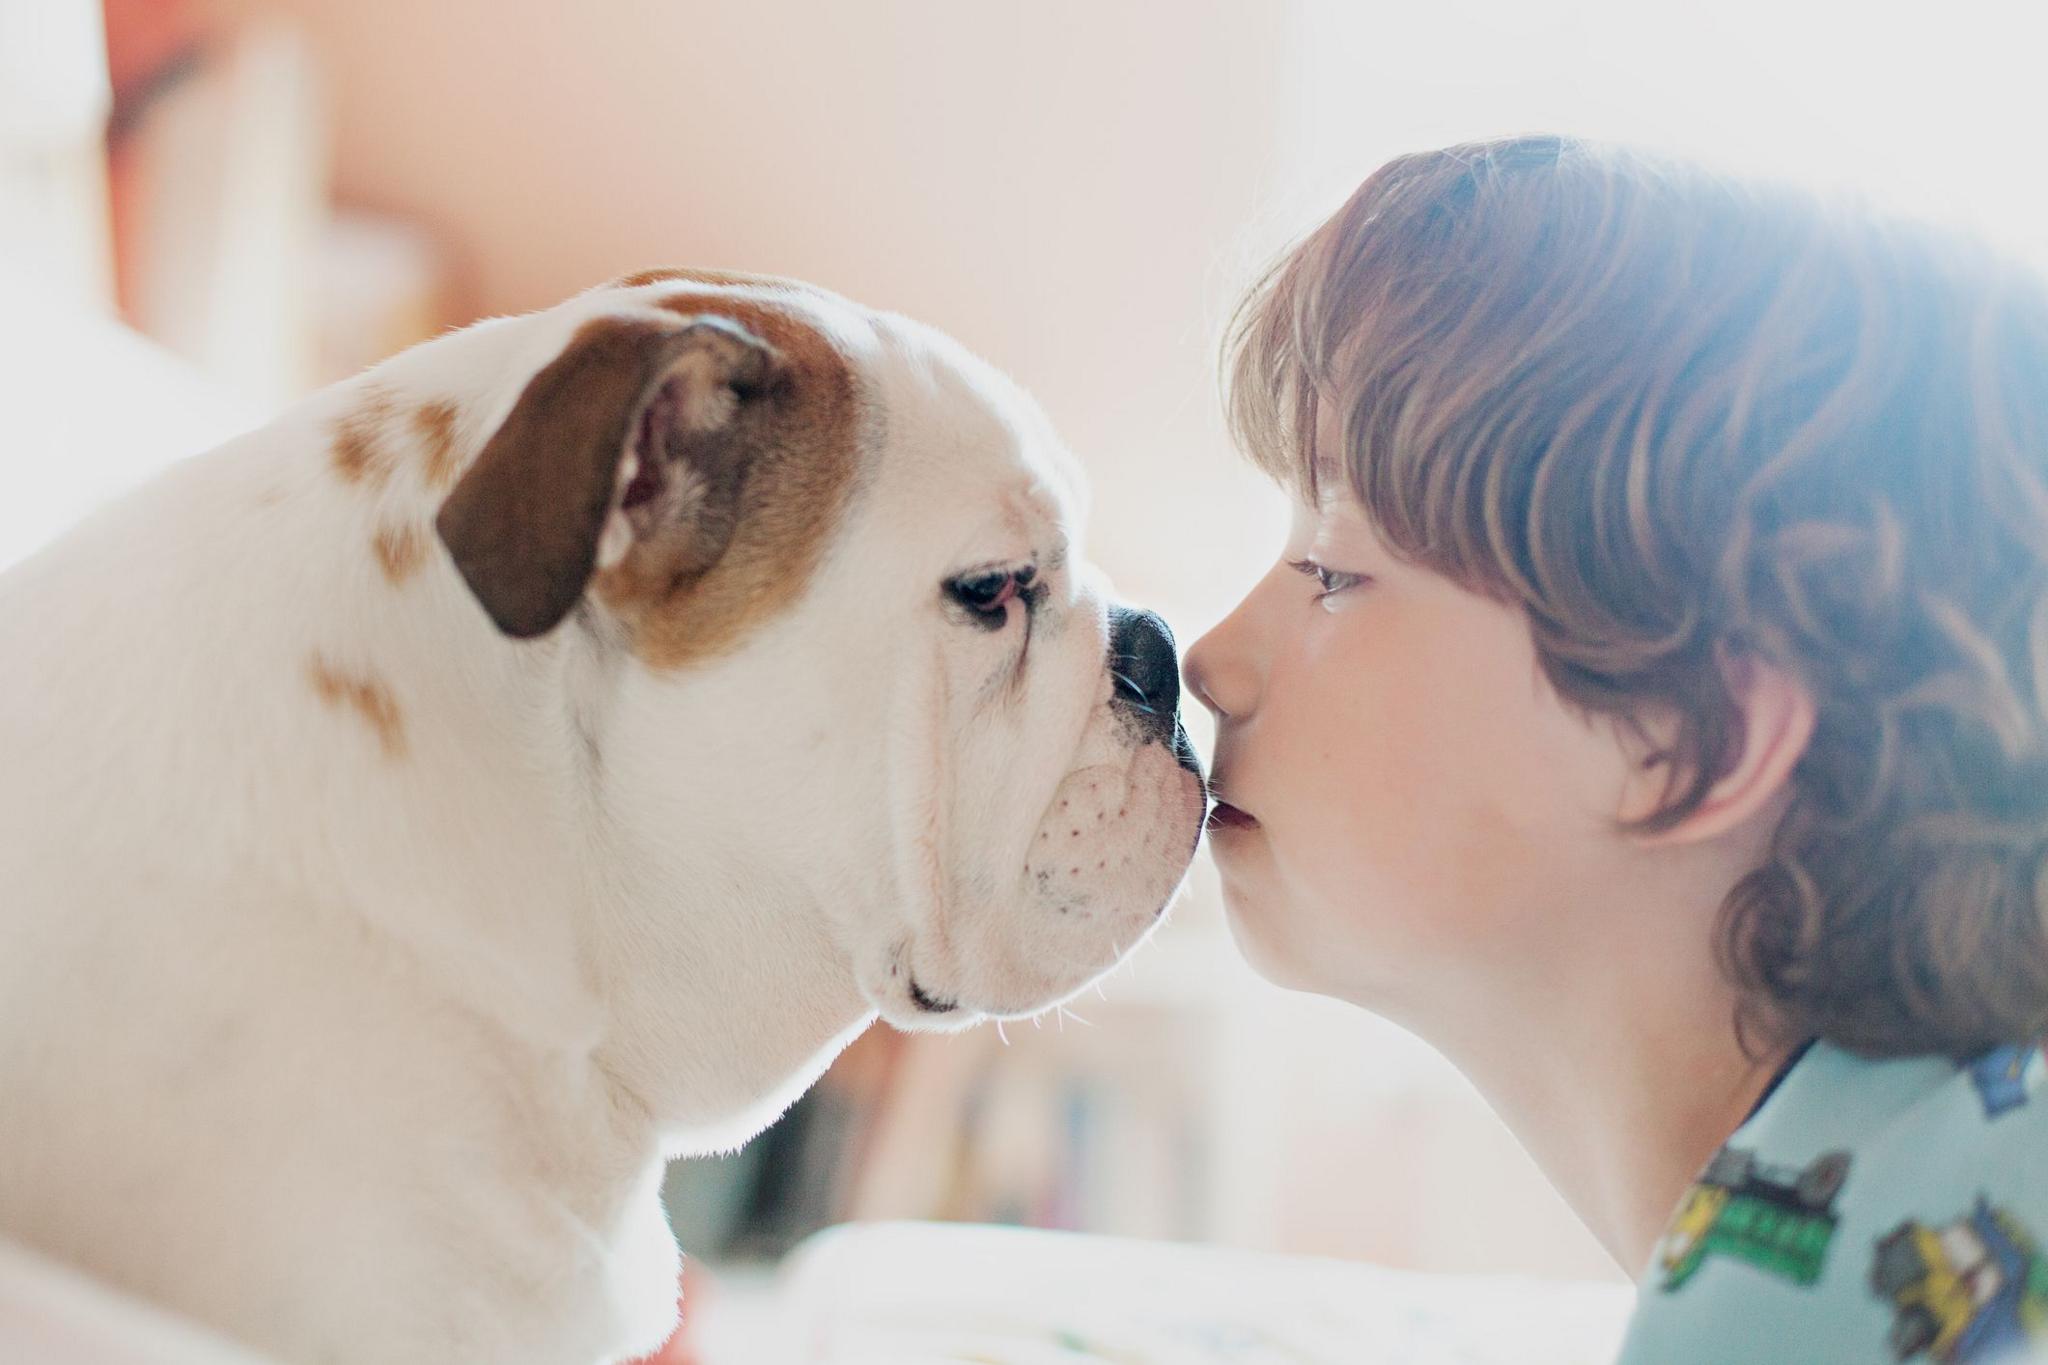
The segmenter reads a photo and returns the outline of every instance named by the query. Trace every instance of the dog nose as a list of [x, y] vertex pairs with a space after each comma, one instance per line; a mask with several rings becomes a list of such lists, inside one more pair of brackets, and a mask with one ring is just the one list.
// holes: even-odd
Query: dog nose
[[1161, 618], [1149, 611], [1113, 606], [1110, 612], [1110, 656], [1116, 700], [1156, 718], [1158, 729], [1171, 732], [1180, 690], [1178, 658], [1172, 633]]

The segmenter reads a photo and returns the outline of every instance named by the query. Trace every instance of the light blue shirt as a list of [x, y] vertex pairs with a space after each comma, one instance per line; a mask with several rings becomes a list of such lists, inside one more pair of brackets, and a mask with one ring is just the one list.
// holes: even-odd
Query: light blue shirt
[[1986, 1365], [2031, 1349], [2048, 1358], [2048, 1069], [2040, 1045], [2001, 1047], [1962, 1067], [1940, 1058], [1867, 1060], [1821, 1042], [1801, 1056], [1690, 1187], [1651, 1259], [1619, 1365], [1822, 1365], [1925, 1361], [1940, 1365]]

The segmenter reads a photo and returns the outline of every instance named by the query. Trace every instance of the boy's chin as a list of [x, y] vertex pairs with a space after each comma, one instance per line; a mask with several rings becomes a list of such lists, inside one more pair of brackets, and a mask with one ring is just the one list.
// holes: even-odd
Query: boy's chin
[[1284, 907], [1271, 906], [1242, 886], [1233, 887], [1226, 876], [1221, 892], [1226, 922], [1238, 952], [1257, 974], [1274, 985], [1290, 990], [1315, 991], [1319, 988], [1301, 955], [1275, 927], [1284, 921]]

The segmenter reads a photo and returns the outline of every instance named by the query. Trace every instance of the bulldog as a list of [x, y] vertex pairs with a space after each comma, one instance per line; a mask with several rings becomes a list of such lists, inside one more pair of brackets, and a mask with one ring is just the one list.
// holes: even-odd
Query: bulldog
[[1182, 883], [1205, 816], [1205, 785], [1180, 723], [1174, 643], [1157, 617], [1117, 605], [1082, 554], [1082, 477], [1038, 407], [1005, 377], [932, 329], [794, 282], [656, 270], [422, 344], [155, 478], [0, 579], [0, 1234], [289, 1361], [599, 1362], [650, 1350], [673, 1326], [679, 1254], [657, 1197], [665, 1158], [735, 1148], [770, 1122], [874, 1019], [920, 1031], [1043, 1012], [1093, 982], [1149, 934]]

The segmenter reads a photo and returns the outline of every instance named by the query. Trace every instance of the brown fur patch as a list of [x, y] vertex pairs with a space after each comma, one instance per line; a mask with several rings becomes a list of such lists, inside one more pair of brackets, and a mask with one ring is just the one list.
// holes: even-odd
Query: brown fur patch
[[745, 442], [746, 475], [737, 519], [726, 551], [704, 573], [680, 585], [633, 556], [595, 577], [592, 589], [631, 629], [635, 651], [653, 668], [678, 669], [735, 649], [753, 628], [788, 608], [806, 589], [850, 497], [859, 458], [860, 407], [849, 361], [817, 327], [781, 301], [751, 296], [688, 291], [660, 299], [658, 306], [686, 317], [712, 315], [736, 322], [775, 347], [781, 359], [781, 377], [765, 398], [770, 407], [759, 421], [734, 430], [732, 440]]
[[331, 455], [336, 470], [345, 481], [374, 487], [382, 485], [394, 466], [383, 431], [394, 409], [388, 393], [374, 387], [364, 389], [357, 406], [337, 420]]
[[322, 655], [315, 653], [308, 661], [308, 672], [316, 693], [329, 706], [353, 710], [373, 729], [386, 756], [395, 759], [403, 756], [407, 748], [402, 713], [388, 688], [374, 677], [353, 678], [341, 671]]
[[737, 272], [677, 267], [658, 267], [644, 270], [619, 278], [606, 287], [615, 288], [633, 288], [670, 281], [712, 286], [748, 286], [789, 287], [789, 282], [770, 277]]
[[454, 432], [460, 409], [452, 401], [438, 400], [421, 405], [413, 414], [412, 425], [424, 447], [423, 476], [428, 487], [438, 491], [451, 486], [460, 470]]
[[381, 526], [373, 539], [373, 550], [388, 581], [394, 586], [401, 585], [424, 564], [425, 541], [420, 529], [409, 524]]

